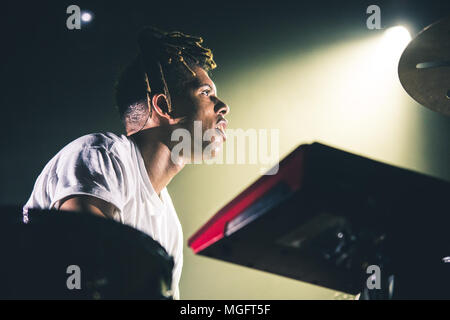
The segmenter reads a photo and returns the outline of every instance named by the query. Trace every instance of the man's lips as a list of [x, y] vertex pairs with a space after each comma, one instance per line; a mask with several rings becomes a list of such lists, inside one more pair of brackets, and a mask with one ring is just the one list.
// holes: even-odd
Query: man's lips
[[227, 137], [225, 132], [227, 125], [228, 121], [226, 119], [222, 118], [223, 119], [219, 120], [216, 126], [216, 129], [218, 129], [222, 136], [224, 140], [225, 141]]

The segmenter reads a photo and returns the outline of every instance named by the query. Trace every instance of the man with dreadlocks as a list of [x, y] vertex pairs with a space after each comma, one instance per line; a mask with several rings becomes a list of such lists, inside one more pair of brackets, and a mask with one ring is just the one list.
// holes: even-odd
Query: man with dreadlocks
[[172, 142], [171, 135], [177, 129], [187, 130], [193, 138], [194, 123], [201, 123], [202, 133], [211, 130], [213, 134], [210, 140], [220, 144], [224, 141], [227, 122], [224, 117], [229, 111], [229, 107], [218, 98], [215, 86], [207, 73], [216, 67], [211, 51], [201, 45], [203, 39], [178, 32], [167, 33], [153, 28], [146, 28], [138, 35], [139, 54], [122, 72], [116, 84], [116, 103], [125, 127], [126, 135], [118, 136], [112, 133], [86, 135], [68, 144], [46, 165], [36, 182], [30, 198], [24, 207], [24, 221], [28, 218], [27, 213], [29, 208], [86, 211], [127, 224], [148, 234], [160, 243], [174, 259], [172, 287], [174, 299], [179, 299], [178, 283], [181, 277], [183, 241], [181, 225], [166, 187], [173, 177], [196, 156], [195, 152], [183, 154], [177, 161], [172, 161], [171, 152], [177, 142]]

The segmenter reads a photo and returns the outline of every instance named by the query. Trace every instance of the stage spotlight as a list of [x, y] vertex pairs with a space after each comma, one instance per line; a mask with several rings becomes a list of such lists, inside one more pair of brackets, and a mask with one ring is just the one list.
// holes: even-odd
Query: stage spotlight
[[411, 40], [411, 36], [409, 32], [406, 27], [400, 26], [396, 26], [394, 27], [389, 28], [385, 31], [384, 38], [385, 42], [386, 40], [386, 45], [387, 45], [393, 48], [398, 49], [401, 51], [404, 49]]
[[88, 22], [92, 21], [93, 15], [89, 12], [86, 11], [82, 13], [81, 18], [82, 21], [87, 23]]

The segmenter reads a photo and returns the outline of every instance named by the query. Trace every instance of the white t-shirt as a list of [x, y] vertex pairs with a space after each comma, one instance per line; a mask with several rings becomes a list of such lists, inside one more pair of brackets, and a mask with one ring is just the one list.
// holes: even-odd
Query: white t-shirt
[[45, 167], [37, 179], [32, 194], [23, 209], [26, 220], [28, 208], [53, 209], [59, 209], [59, 201], [71, 195], [90, 195], [104, 200], [114, 205], [115, 209], [112, 218], [117, 221], [135, 228], [149, 235], [161, 244], [174, 259], [175, 264], [173, 273], [172, 288], [175, 299], [179, 299], [179, 290], [178, 286], [181, 275], [183, 260], [183, 238], [181, 225], [166, 187], [161, 192], [161, 199], [156, 193], [149, 179], [142, 156], [133, 139], [124, 135], [118, 136], [112, 133], [96, 133], [81, 137], [70, 143], [54, 156]]

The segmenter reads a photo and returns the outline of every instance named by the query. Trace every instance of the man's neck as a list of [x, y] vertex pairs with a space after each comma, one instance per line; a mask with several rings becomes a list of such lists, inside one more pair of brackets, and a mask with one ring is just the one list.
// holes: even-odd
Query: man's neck
[[168, 185], [171, 180], [184, 166], [184, 164], [175, 164], [171, 159], [171, 149], [169, 139], [171, 133], [167, 133], [162, 127], [157, 127], [144, 130], [134, 134], [132, 136], [138, 147], [143, 158], [147, 173], [151, 183], [158, 196], [160, 196], [160, 192]]

